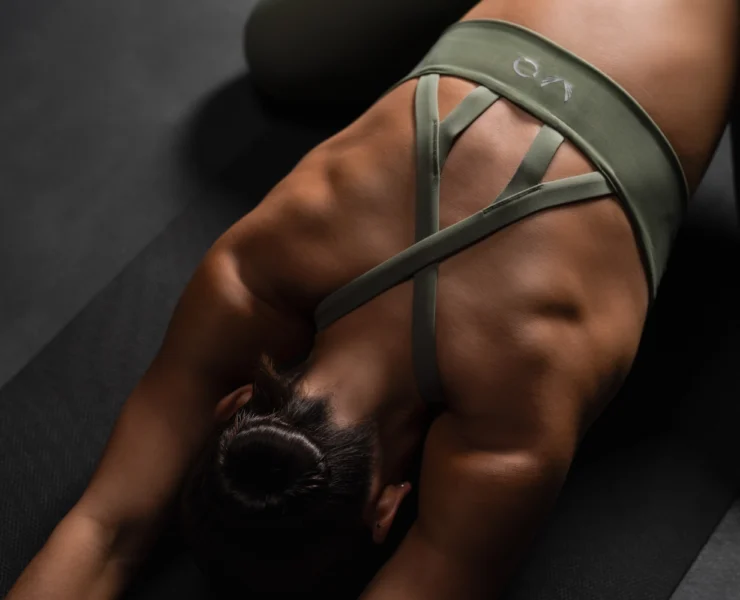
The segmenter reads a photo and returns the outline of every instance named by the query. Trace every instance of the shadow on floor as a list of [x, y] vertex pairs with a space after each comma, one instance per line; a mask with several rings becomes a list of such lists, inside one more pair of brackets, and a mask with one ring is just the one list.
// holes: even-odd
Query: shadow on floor
[[[740, 447], [739, 438], [733, 433], [740, 418], [740, 377], [733, 378], [731, 364], [740, 365], [740, 278], [735, 275], [740, 261], [740, 237], [732, 232], [711, 230], [699, 224], [686, 226], [681, 230], [658, 297], [646, 324], [640, 350], [632, 371], [620, 393], [593, 427], [583, 444], [580, 459], [584, 460], [629, 444], [640, 438], [677, 430], [691, 438], [717, 461], [725, 464], [732, 446], [736, 457]], [[735, 460], [724, 465], [739, 474]]]
[[293, 168], [296, 163], [314, 147], [347, 124], [347, 119], [321, 120], [293, 112], [277, 110], [262, 99], [251, 84], [250, 75], [246, 74], [225, 84], [201, 103], [189, 123], [183, 137], [181, 158], [185, 170], [191, 174], [196, 182], [216, 190], [251, 198], [262, 197]]

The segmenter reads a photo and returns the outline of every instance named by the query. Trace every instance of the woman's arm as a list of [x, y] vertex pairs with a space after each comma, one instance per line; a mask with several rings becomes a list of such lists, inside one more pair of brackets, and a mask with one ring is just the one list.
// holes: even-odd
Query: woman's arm
[[11, 591], [9, 600], [116, 599], [154, 540], [175, 499], [188, 468], [217, 423], [216, 408], [220, 399], [250, 379], [250, 372], [262, 352], [290, 349], [300, 352], [307, 339], [296, 333], [306, 331], [253, 296], [240, 279], [237, 262], [226, 252], [211, 252], [201, 265], [178, 303], [160, 352], [124, 406], [94, 476], [81, 499], [59, 525]]
[[569, 435], [538, 445], [524, 444], [494, 449], [469, 443], [464, 433], [452, 418], [442, 417], [434, 425], [425, 448], [418, 519], [391, 560], [384, 566], [362, 596], [361, 600], [490, 600], [497, 598], [541, 522], [552, 506], [568, 470], [574, 444]]
[[[192, 386], [182, 386], [174, 366], [159, 364], [147, 373], [125, 404], [96, 473], [82, 498], [55, 529], [46, 544], [24, 572], [9, 596], [10, 600], [42, 599], [114, 599], [122, 590], [129, 576], [155, 537], [160, 523], [191, 457], [212, 419], [214, 400], [208, 392], [208, 386], [192, 372], [180, 372], [189, 377]], [[186, 430], [180, 426], [189, 416], [192, 421]]]
[[42, 549], [25, 570], [10, 592], [7, 600], [79, 598], [83, 600], [116, 598], [128, 578], [132, 566], [119, 559], [114, 549], [116, 533], [100, 523], [73, 509], [57, 526]]

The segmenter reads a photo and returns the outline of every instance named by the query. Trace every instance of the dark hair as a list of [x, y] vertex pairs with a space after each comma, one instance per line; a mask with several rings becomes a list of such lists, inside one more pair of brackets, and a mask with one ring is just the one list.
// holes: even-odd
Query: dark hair
[[341, 428], [331, 420], [327, 398], [307, 398], [297, 393], [297, 375], [279, 375], [267, 360], [263, 360], [254, 381], [253, 396], [208, 444], [197, 462], [185, 486], [182, 505], [185, 533], [197, 562], [214, 579], [229, 587], [235, 586], [255, 592], [273, 592], [304, 591], [324, 584], [347, 558], [369, 541], [370, 535], [361, 520], [370, 492], [375, 437], [373, 427], [367, 423]]

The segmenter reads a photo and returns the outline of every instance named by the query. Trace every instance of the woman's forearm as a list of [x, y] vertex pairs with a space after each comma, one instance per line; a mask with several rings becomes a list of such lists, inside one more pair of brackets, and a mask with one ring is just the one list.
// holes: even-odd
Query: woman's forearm
[[6, 600], [111, 600], [118, 597], [123, 590], [132, 565], [115, 553], [115, 534], [96, 521], [86, 516], [76, 515], [73, 511], [59, 523], [42, 549], [28, 566], [11, 590]]

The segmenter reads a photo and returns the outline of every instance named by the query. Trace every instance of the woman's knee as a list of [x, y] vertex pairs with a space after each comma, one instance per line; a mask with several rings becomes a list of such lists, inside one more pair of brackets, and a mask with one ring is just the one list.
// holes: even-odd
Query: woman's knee
[[346, 41], [328, 7], [334, 0], [309, 1], [305, 0], [260, 0], [247, 21], [244, 31], [244, 51], [250, 74], [256, 87], [267, 96], [280, 104], [296, 108], [320, 104], [330, 100], [340, 82], [349, 83], [352, 73], [351, 58], [346, 56]]
[[272, 0], [261, 0], [254, 8], [245, 25], [243, 41], [246, 61], [254, 84], [267, 95], [281, 99], [294, 91], [301, 79], [306, 77], [305, 64], [301, 63], [301, 52], [296, 52], [294, 36], [289, 35], [288, 27], [293, 19], [280, 10], [279, 2]]
[[375, 98], [412, 68], [420, 60], [442, 31], [474, 4], [476, 0], [259, 0], [247, 22], [244, 34], [245, 55], [255, 85], [266, 95], [283, 104], [298, 107], [312, 106], [339, 107]]

